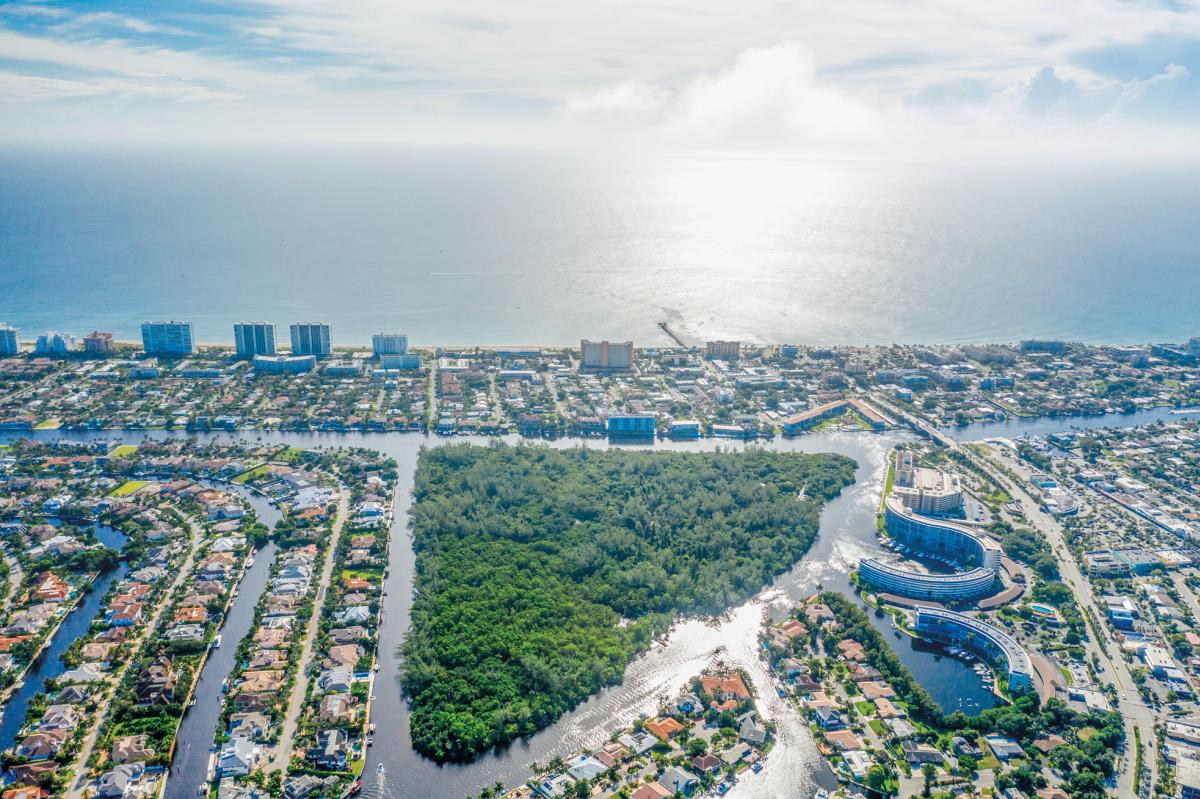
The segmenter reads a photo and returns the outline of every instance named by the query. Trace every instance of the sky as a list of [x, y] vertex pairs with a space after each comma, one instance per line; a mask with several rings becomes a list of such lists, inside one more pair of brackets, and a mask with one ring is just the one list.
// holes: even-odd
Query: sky
[[496, 147], [631, 146], [846, 152], [862, 156], [1040, 154], [1050, 157], [1196, 157], [1200, 152], [1200, 2], [1124, 0], [836, 0], [609, 0], [360, 0], [250, 0], [233, 5], [203, 0], [114, 0], [110, 2], [17, 2], [0, 3], [0, 144], [102, 145], [111, 142], [191, 145], [362, 143], [408, 146], [459, 145]]

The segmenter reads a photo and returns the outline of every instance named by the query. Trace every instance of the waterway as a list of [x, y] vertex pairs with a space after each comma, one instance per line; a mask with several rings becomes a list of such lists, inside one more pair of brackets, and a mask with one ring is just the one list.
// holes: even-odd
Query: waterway
[[[777, 696], [758, 653], [757, 636], [763, 617], [778, 619], [796, 602], [821, 587], [852, 595], [848, 574], [862, 557], [879, 553], [874, 524], [887, 455], [896, 443], [910, 439], [907, 433], [872, 434], [834, 431], [768, 442], [765, 446], [782, 451], [835, 452], [853, 457], [858, 463], [856, 482], [825, 507], [818, 537], [807, 555], [752, 599], [715, 620], [689, 619], [677, 622], [666, 641], [629, 664], [623, 683], [600, 691], [546, 729], [503, 750], [485, 754], [470, 764], [438, 765], [418, 755], [409, 744], [409, 710], [401, 695], [399, 665], [391, 655], [409, 628], [414, 562], [407, 522], [413, 475], [420, 448], [473, 439], [462, 437], [447, 439], [405, 434], [294, 434], [253, 432], [244, 437], [305, 447], [348, 445], [374, 448], [396, 458], [401, 482], [392, 533], [384, 622], [380, 635], [381, 667], [375, 686], [376, 745], [370, 750], [364, 775], [366, 795], [374, 799], [458, 799], [499, 781], [511, 787], [529, 778], [529, 764], [595, 746], [642, 713], [654, 713], [660, 702], [676, 695], [689, 678], [716, 658], [747, 670], [756, 688], [763, 716], [778, 723], [778, 743], [760, 774], [747, 774], [729, 794], [736, 799], [788, 799], [811, 796], [818, 786], [829, 787], [833, 782], [799, 713]], [[944, 709], [974, 713], [993, 702], [970, 667], [952, 658], [940, 658], [894, 636], [888, 621], [869, 616], [896, 648], [900, 657]], [[1109, 427], [1142, 424], [1171, 416], [1164, 408], [1160, 415], [1154, 412], [1075, 419], [1024, 419], [951, 431], [965, 440], [1067, 430], [1074, 424], [1105, 421]], [[46, 438], [142, 440], [185, 434], [137, 431], [122, 435], [106, 433], [34, 434]], [[659, 442], [646, 446], [674, 450], [740, 449], [750, 445], [724, 440]], [[205, 441], [235, 439], [230, 433], [200, 436]], [[577, 439], [547, 443], [557, 447], [579, 446]], [[585, 444], [603, 449], [610, 445], [600, 439]], [[378, 765], [386, 766], [385, 776], [376, 775]]]
[[[179, 729], [175, 755], [170, 768], [164, 792], [166, 799], [195, 799], [198, 787], [206, 782], [217, 727], [224, 699], [222, 685], [236, 664], [236, 654], [240, 641], [251, 632], [256, 605], [267, 583], [277, 548], [274, 542], [269, 542], [255, 554], [254, 561], [243, 576], [220, 630], [223, 645], [209, 652], [194, 693], [195, 705], [188, 708]], [[281, 512], [262, 497], [236, 485], [223, 483], [218, 488], [235, 491], [250, 501], [261, 521], [272, 529], [281, 516]]]
[[[122, 561], [114, 568], [100, 573], [88, 588], [79, 604], [67, 617], [52, 637], [48, 646], [38, 655], [30, 666], [22, 685], [13, 695], [0, 716], [0, 748], [7, 748], [13, 745], [15, 737], [22, 727], [30, 700], [43, 689], [45, 680], [57, 677], [67, 670], [61, 659], [62, 655], [74, 641], [86, 633], [101, 609], [101, 602], [113, 582], [123, 577], [128, 572], [128, 564]], [[114, 528], [96, 522], [95, 531], [98, 540], [104, 545], [121, 550], [128, 541], [127, 537]]]
[[981, 422], [959, 427], [945, 427], [940, 430], [959, 441], [975, 441], [991, 438], [1016, 438], [1023, 435], [1042, 436], [1059, 432], [1108, 428], [1125, 428], [1164, 422], [1176, 422], [1196, 417], [1196, 413], [1180, 414], [1175, 408], [1162, 407], [1139, 410], [1129, 413], [1111, 413], [1083, 416], [1039, 417], [1011, 417], [1004, 420]]

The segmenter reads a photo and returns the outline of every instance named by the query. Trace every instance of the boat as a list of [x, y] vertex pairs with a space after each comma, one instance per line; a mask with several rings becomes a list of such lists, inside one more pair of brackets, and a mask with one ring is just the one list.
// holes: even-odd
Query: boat
[[377, 773], [380, 777], [384, 776], [385, 770], [384, 764], [380, 763], [377, 768]]
[[215, 649], [219, 648], [222, 642], [222, 637], [219, 633], [213, 640], [211, 646], [214, 650]]
[[351, 783], [346, 792], [345, 796], [355, 796], [361, 792], [362, 788], [362, 782], [360, 778]]
[[825, 789], [818, 789], [813, 799], [829, 799], [829, 792]]

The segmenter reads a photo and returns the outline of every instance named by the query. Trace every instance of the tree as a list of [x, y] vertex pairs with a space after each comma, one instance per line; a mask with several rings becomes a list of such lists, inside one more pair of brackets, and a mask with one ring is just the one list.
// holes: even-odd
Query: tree
[[933, 783], [936, 773], [936, 768], [930, 763], [926, 763], [922, 765], [921, 770], [924, 779], [923, 796], [927, 799], [931, 796]]

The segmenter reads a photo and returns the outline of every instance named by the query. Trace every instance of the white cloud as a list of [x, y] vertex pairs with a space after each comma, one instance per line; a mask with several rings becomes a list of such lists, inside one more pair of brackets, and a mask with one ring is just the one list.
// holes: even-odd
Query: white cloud
[[[842, 0], [837, 4], [747, 0], [734, 12], [718, 0], [657, 0], [651, 3], [539, 0], [502, 4], [471, 0], [364, 0], [346, 5], [318, 0], [252, 0], [247, 10], [208, 4], [176, 15], [164, 4], [132, 17], [92, 6], [85, 13], [53, 2], [0, 5], [0, 48], [9, 71], [0, 82], [0, 138], [68, 137], [80, 129], [101, 137], [114, 116], [104, 98], [139, 98], [138, 121], [161, 137], [220, 136], [234, 118], [238, 137], [368, 137], [397, 140], [558, 143], [579, 140], [670, 145], [778, 147], [897, 152], [982, 147], [999, 140], [1029, 147], [1103, 120], [1108, 130], [1142, 124], [1155, 136], [1163, 119], [1179, 120], [1168, 99], [1192, 90], [1188, 67], [1164, 60], [1156, 77], [1105, 75], [1086, 56], [1114, 47], [1140, 47], [1164, 35], [1200, 39], [1200, 10], [1105, 0], [1033, 0], [942, 2], [938, 0]], [[198, 107], [182, 124], [176, 110], [181, 101]], [[130, 124], [114, 124], [108, 135], [127, 136]], [[20, 105], [45, 107], [22, 115]]]

